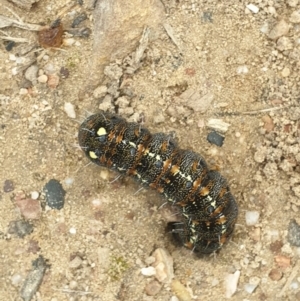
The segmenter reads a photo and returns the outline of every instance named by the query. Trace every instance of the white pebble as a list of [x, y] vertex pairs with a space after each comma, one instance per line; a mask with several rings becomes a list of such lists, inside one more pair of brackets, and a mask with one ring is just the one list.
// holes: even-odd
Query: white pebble
[[256, 14], [257, 13], [259, 12], [259, 8], [253, 4], [249, 4], [245, 6], [251, 11]]
[[76, 234], [76, 228], [72, 227], [69, 229], [70, 234], [74, 234], [72, 235]]
[[299, 284], [297, 280], [296, 279], [292, 281], [290, 285], [290, 288], [294, 290], [297, 290], [299, 288]]
[[56, 72], [56, 68], [53, 64], [49, 63], [44, 66], [44, 70], [47, 75], [52, 74], [54, 74]]
[[248, 283], [244, 285], [244, 288], [247, 293], [252, 294], [256, 288], [257, 286], [258, 285]]
[[230, 124], [225, 122], [221, 119], [216, 119], [213, 118], [209, 119], [207, 123], [207, 127], [211, 128], [215, 130], [223, 133], [227, 132], [228, 128], [230, 125]]
[[249, 226], [253, 226], [257, 224], [259, 219], [260, 213], [257, 211], [246, 211], [245, 215], [246, 223]]
[[72, 280], [71, 282], [70, 280], [69, 287], [69, 288], [74, 290], [75, 289], [77, 288], [78, 284], [76, 281]]
[[42, 75], [40, 75], [37, 80], [38, 80], [39, 83], [46, 83], [48, 80], [48, 76], [44, 74]]
[[95, 208], [100, 207], [101, 207], [101, 206], [103, 202], [99, 199], [93, 199], [92, 202], [93, 207], [97, 207]]
[[14, 274], [11, 278], [12, 285], [16, 287], [20, 285], [22, 281], [22, 276], [19, 274]]
[[74, 110], [74, 105], [68, 102], [67, 101], [64, 105], [64, 109], [66, 113], [68, 116], [69, 117], [75, 119], [76, 117], [75, 108]]
[[24, 95], [28, 94], [28, 90], [25, 88], [21, 88], [19, 92], [20, 95]]
[[231, 298], [236, 291], [237, 290], [237, 286], [240, 275], [240, 271], [238, 270], [233, 274], [229, 274], [225, 277], [225, 281], [224, 281], [226, 293], [225, 292], [225, 297], [227, 298]]
[[248, 67], [245, 65], [243, 66], [241, 66], [237, 67], [237, 74], [247, 74], [249, 71]]
[[31, 192], [31, 197], [33, 200], [37, 200], [39, 196], [39, 192], [35, 191]]
[[71, 46], [75, 43], [75, 39], [71, 38], [67, 38], [63, 40], [63, 44], [66, 46]]
[[28, 80], [34, 84], [36, 83], [37, 77], [38, 72], [39, 68], [37, 65], [31, 65], [30, 68], [29, 66], [25, 72], [24, 77]]
[[13, 54], [9, 54], [9, 60], [14, 61], [16, 61], [16, 56]]
[[154, 267], [150, 266], [151, 267], [143, 268], [141, 270], [141, 274], [145, 276], [152, 276], [156, 274], [156, 269]]
[[73, 178], [67, 178], [65, 179], [65, 183], [67, 186], [71, 186], [73, 184], [74, 180]]
[[12, 75], [17, 75], [18, 73], [18, 68], [17, 67], [13, 67], [12, 70]]

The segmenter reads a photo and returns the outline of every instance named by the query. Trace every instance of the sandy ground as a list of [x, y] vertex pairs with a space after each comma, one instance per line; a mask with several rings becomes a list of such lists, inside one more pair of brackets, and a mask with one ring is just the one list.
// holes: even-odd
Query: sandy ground
[[[155, 283], [162, 287], [155, 296], [146, 295], [145, 290], [154, 280], [141, 274], [141, 268], [146, 267], [152, 252], [158, 247], [166, 249], [173, 257], [175, 278], [181, 281], [193, 300], [226, 300], [224, 280], [229, 274], [241, 271], [237, 289], [231, 300], [300, 300], [299, 248], [291, 244], [288, 235], [290, 221], [299, 217], [300, 193], [300, 162], [299, 149], [300, 137], [299, 86], [300, 26], [294, 13], [299, 7], [296, 1], [277, 1], [257, 0], [252, 2], [259, 10], [258, 14], [246, 8], [247, 1], [164, 1], [168, 20], [180, 45], [174, 44], [163, 28], [149, 44], [140, 68], [127, 79], [128, 93], [124, 112], [137, 112], [151, 132], [175, 132], [181, 148], [190, 148], [200, 153], [212, 167], [217, 165], [230, 184], [231, 189], [237, 200], [240, 212], [235, 232], [231, 241], [216, 255], [197, 258], [188, 250], [174, 245], [165, 229], [168, 213], [166, 209], [158, 209], [162, 201], [155, 192], [144, 190], [134, 195], [140, 186], [128, 179], [118, 179], [112, 183], [117, 174], [89, 164], [81, 150], [76, 147], [79, 123], [91, 112], [97, 112], [102, 98], [86, 90], [93, 38], [74, 37], [75, 43], [58, 50], [38, 51], [36, 55], [43, 54], [34, 64], [38, 66], [39, 76], [52, 70], [59, 79], [59, 85], [54, 87], [35, 79], [29, 84], [22, 71], [14, 76], [13, 69], [23, 65], [15, 58], [27, 56], [21, 53], [25, 46], [19, 43], [8, 53], [2, 41], [0, 48], [0, 144], [1, 180], [0, 203], [0, 300], [21, 300], [19, 292], [34, 260], [41, 254], [47, 261], [48, 266], [38, 292], [31, 300], [108, 300], [178, 300], [168, 284]], [[27, 199], [34, 192], [40, 193], [38, 201], [44, 203], [41, 193], [44, 186], [52, 178], [61, 182], [66, 192], [66, 203], [62, 210], [43, 210], [38, 218], [31, 221], [33, 232], [21, 238], [8, 229], [10, 223], [22, 218], [16, 203], [21, 190]], [[64, 4], [60, 1], [41, 1], [30, 13], [1, 0], [29, 23], [52, 22]], [[229, 125], [222, 148], [212, 145], [205, 139], [210, 130], [206, 125], [210, 118], [221, 119]], [[188, 89], [201, 96], [214, 95], [210, 105], [204, 112], [196, 110], [190, 100], [179, 96]], [[12, 37], [24, 37], [36, 42], [36, 33], [10, 27], [2, 30]], [[253, 227], [246, 224], [245, 214], [251, 211], [260, 216], [258, 221]], [[74, 105], [76, 119], [70, 118], [64, 110], [65, 102]], [[1, 6], [0, 14], [13, 17], [12, 13]], [[85, 6], [76, 8], [76, 12], [85, 12]], [[88, 19], [84, 24], [93, 30], [92, 24]], [[110, 86], [111, 80], [107, 77], [103, 85]], [[62, 67], [68, 70], [68, 75], [63, 77]], [[179, 300], [186, 300], [179, 292]], [[75, 18], [73, 12], [67, 19]], [[250, 293], [251, 284], [256, 289]], [[122, 59], [117, 63], [122, 67]]]

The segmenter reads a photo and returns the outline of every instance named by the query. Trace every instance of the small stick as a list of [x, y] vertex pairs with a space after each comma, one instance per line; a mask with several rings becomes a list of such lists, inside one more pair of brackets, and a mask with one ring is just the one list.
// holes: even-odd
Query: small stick
[[241, 114], [246, 115], [252, 115], [260, 113], [273, 111], [280, 110], [288, 108], [287, 106], [285, 107], [277, 107], [264, 109], [252, 111], [241, 112]]

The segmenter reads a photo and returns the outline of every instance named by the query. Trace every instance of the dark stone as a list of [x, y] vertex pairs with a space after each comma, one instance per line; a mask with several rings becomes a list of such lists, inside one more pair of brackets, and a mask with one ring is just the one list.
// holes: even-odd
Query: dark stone
[[7, 193], [8, 192], [10, 192], [14, 190], [14, 185], [12, 181], [10, 180], [5, 180], [3, 187], [3, 191]]
[[9, 224], [8, 229], [8, 233], [11, 234], [15, 234], [19, 237], [22, 238], [29, 234], [33, 231], [33, 225], [28, 222], [29, 221], [21, 220], [17, 220], [15, 221], [11, 221]]
[[300, 247], [300, 226], [295, 220], [291, 220], [289, 224], [288, 231], [288, 235], [287, 237], [290, 244], [294, 246]]
[[60, 182], [54, 179], [51, 179], [44, 187], [44, 191], [46, 200], [46, 204], [51, 208], [60, 210], [64, 207], [65, 197], [66, 192], [63, 188]]
[[214, 131], [213, 131], [209, 133], [207, 137], [208, 142], [211, 142], [209, 143], [214, 144], [220, 147], [222, 146], [224, 141], [225, 137], [221, 136], [221, 135]]
[[9, 41], [5, 46], [6, 51], [9, 51], [7, 52], [11, 51], [16, 44], [14, 41]]
[[87, 19], [87, 17], [86, 13], [82, 13], [77, 16], [76, 17], [72, 23], [71, 27], [73, 28], [77, 26], [82, 22]]

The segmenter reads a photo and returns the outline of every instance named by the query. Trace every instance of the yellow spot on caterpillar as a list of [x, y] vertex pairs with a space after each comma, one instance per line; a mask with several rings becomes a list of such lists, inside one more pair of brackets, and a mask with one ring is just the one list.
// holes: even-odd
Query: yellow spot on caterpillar
[[95, 152], [91, 151], [89, 153], [90, 158], [95, 159], [97, 159], [98, 158]]
[[135, 148], [136, 148], [136, 144], [132, 142], [129, 142], [129, 144]]
[[97, 135], [100, 136], [106, 135], [107, 133], [106, 129], [102, 127], [100, 127], [97, 132]]

